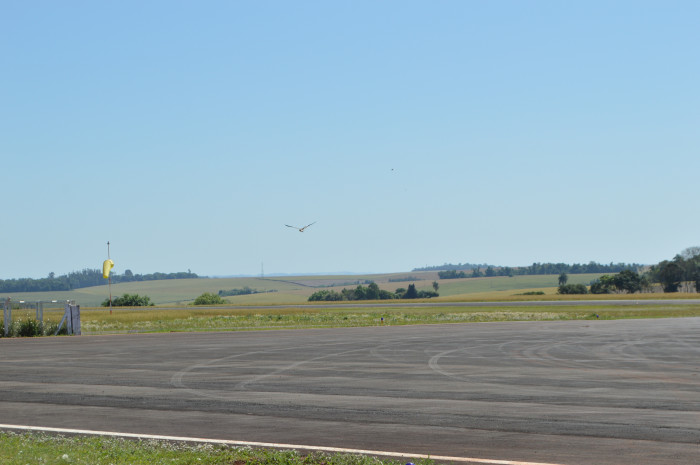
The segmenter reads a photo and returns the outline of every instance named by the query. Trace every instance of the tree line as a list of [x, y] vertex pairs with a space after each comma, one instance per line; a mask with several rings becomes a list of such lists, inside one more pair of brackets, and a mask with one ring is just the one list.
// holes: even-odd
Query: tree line
[[601, 294], [622, 293], [653, 292], [655, 282], [664, 293], [683, 292], [700, 292], [700, 247], [688, 247], [671, 260], [666, 260], [651, 266], [643, 273], [630, 269], [625, 269], [614, 275], [603, 275], [591, 282], [589, 287], [582, 284], [567, 284], [568, 277], [566, 273], [560, 273], [558, 294]]
[[621, 263], [602, 264], [591, 261], [587, 264], [541, 263], [536, 262], [529, 266], [517, 267], [469, 264], [469, 263], [455, 265], [449, 264], [432, 267], [414, 268], [413, 271], [438, 271], [440, 279], [450, 279], [472, 277], [513, 276], [520, 275], [543, 275], [554, 274], [615, 273], [628, 269], [639, 271], [643, 269], [644, 265], [633, 263], [629, 264]]
[[[0, 280], [0, 293], [24, 292], [68, 291], [81, 288], [103, 285], [108, 282], [103, 277], [101, 269], [84, 269], [59, 276], [52, 272], [45, 278], [36, 279], [28, 278]], [[179, 279], [198, 278], [199, 276], [191, 271], [171, 273], [134, 274], [131, 270], [126, 269], [124, 274], [111, 274], [111, 283], [119, 283], [139, 281], [149, 281], [171, 279]]]
[[651, 267], [648, 273], [652, 281], [660, 283], [664, 292], [696, 292], [700, 291], [700, 247], [690, 247], [685, 249], [671, 260], [665, 260]]
[[353, 289], [344, 288], [340, 292], [333, 290], [323, 290], [315, 292], [308, 298], [308, 301], [345, 301], [368, 300], [412, 299], [438, 297], [437, 291], [439, 287], [438, 282], [433, 282], [434, 291], [417, 290], [414, 284], [409, 284], [407, 288], [399, 288], [393, 292], [386, 290], [380, 289], [376, 283], [372, 282], [367, 287], [360, 285]]

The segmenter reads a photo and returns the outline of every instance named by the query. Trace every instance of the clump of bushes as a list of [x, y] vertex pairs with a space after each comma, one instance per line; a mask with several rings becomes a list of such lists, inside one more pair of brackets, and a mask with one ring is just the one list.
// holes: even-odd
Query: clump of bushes
[[417, 290], [414, 284], [410, 284], [407, 289], [399, 288], [393, 293], [389, 291], [380, 289], [376, 283], [370, 283], [367, 287], [360, 285], [353, 289], [344, 289], [340, 292], [332, 290], [323, 290], [313, 293], [308, 299], [308, 301], [341, 301], [374, 300], [405, 299], [426, 298], [436, 297], [440, 295], [433, 291]]
[[[60, 331], [58, 329], [58, 323], [44, 323], [29, 317], [25, 319], [12, 322], [8, 328], [7, 337], [28, 337], [51, 336], [55, 335], [58, 331], [58, 335], [67, 335], [67, 326], [64, 324]], [[5, 330], [4, 321], [0, 320], [0, 338], [5, 337]]]
[[206, 292], [197, 297], [194, 301], [194, 305], [215, 305], [224, 304], [227, 302], [220, 295]]
[[21, 337], [28, 337], [43, 336], [43, 324], [35, 319], [27, 317], [25, 320], [20, 320], [16, 328], [16, 336]]
[[[140, 296], [137, 294], [124, 294], [123, 296], [117, 297], [112, 299], [112, 306], [123, 307], [148, 306], [154, 306], [154, 303], [151, 302], [150, 297], [146, 296]], [[109, 299], [105, 299], [100, 306], [106, 307], [110, 307], [110, 303]]]
[[588, 290], [586, 286], [582, 284], [565, 284], [559, 286], [558, 291], [559, 294], [588, 294]]

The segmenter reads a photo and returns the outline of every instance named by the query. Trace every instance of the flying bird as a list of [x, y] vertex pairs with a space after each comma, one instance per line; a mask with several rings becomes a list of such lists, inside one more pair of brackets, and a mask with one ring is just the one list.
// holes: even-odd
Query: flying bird
[[285, 225], [285, 226], [299, 230], [299, 232], [304, 232], [304, 230], [314, 224], [316, 223], [314, 222], [312, 223], [300, 228], [295, 226], [287, 225]]

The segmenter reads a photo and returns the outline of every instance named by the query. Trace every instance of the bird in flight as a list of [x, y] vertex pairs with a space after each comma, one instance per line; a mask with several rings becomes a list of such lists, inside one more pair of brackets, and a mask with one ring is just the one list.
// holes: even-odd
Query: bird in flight
[[314, 222], [312, 223], [300, 228], [295, 226], [287, 225], [285, 225], [285, 226], [299, 230], [299, 232], [304, 232], [304, 230], [314, 224], [316, 223]]

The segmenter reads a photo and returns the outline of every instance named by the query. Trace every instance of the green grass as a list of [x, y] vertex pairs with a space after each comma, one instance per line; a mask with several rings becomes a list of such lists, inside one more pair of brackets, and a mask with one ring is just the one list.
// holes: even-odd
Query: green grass
[[[355, 307], [350, 304], [342, 304], [329, 308], [277, 308], [267, 309], [205, 308], [181, 308], [115, 309], [111, 315], [106, 309], [81, 310], [81, 325], [83, 335], [94, 334], [140, 332], [229, 331], [278, 329], [296, 329], [342, 327], [364, 327], [368, 326], [513, 321], [534, 321], [680, 317], [700, 316], [700, 305], [674, 305], [672, 301], [665, 305], [645, 304], [642, 300], [638, 304], [622, 307], [593, 303], [582, 306], [549, 306], [513, 307], [505, 303], [496, 307], [479, 306], [475, 307], [399, 307], [393, 308], [371, 307]], [[55, 314], [46, 317], [52, 322], [61, 315]]]
[[[53, 465], [236, 465], [400, 465], [406, 462], [394, 460], [380, 460], [373, 457], [360, 455], [313, 453], [308, 456], [296, 451], [222, 446], [218, 445], [183, 443], [149, 440], [131, 440], [90, 436], [63, 437], [34, 433], [22, 433], [0, 432], [0, 463], [4, 465], [23, 465], [30, 464]], [[429, 460], [422, 460], [414, 463], [425, 465], [435, 463]]]

